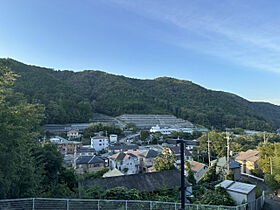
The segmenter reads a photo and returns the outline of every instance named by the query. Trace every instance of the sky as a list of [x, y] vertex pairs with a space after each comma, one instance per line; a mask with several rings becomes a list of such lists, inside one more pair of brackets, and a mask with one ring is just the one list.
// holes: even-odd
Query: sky
[[274, 0], [175, 0], [41, 0], [0, 0], [0, 57], [5, 58], [9, 57], [25, 63], [62, 70], [99, 70], [115, 74], [142, 79], [151, 79], [164, 76], [172, 77], [191, 81], [209, 89], [231, 92], [252, 101], [264, 101], [280, 105], [280, 44], [280, 0]]

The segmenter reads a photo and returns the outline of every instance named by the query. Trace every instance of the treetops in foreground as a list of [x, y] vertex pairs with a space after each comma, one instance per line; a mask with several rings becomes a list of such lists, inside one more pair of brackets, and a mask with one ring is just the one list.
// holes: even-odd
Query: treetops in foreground
[[34, 197], [47, 196], [55, 197], [61, 194], [71, 197], [77, 187], [75, 171], [62, 167], [62, 162], [63, 158], [54, 145], [50, 144], [43, 145], [38, 142], [40, 123], [44, 116], [44, 106], [37, 104], [28, 104], [22, 95], [14, 92], [11, 88], [15, 80], [16, 75], [12, 73], [6, 68], [0, 67], [0, 151], [0, 199], [9, 198]]
[[273, 191], [278, 191], [278, 195], [280, 196], [280, 143], [271, 143], [267, 142], [258, 147], [258, 149], [260, 152], [259, 164], [258, 164], [264, 175], [266, 182], [270, 187]]
[[[208, 164], [208, 140], [209, 138], [211, 160], [226, 156], [227, 154], [227, 139], [226, 141], [227, 132], [222, 132], [212, 131], [200, 137], [198, 140], [200, 144], [196, 149], [195, 147], [193, 153], [193, 157], [196, 161], [200, 161]], [[245, 135], [247, 134], [239, 135], [235, 135], [231, 133], [230, 136], [230, 150], [235, 154], [236, 154], [242, 151], [246, 151], [250, 149], [257, 149], [258, 146], [264, 142], [264, 133], [260, 133], [253, 135]], [[273, 133], [266, 133], [266, 141], [271, 143], [276, 142], [280, 142], [280, 136]]]

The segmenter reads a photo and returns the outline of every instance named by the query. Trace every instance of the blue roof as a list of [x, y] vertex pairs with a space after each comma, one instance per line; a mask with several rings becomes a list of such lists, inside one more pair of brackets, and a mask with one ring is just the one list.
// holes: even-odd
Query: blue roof
[[[223, 168], [227, 169], [227, 157], [221, 157], [223, 158], [218, 158], [220, 159], [216, 160], [210, 162], [214, 162], [218, 161], [217, 164], [218, 167], [225, 167]], [[232, 159], [230, 159], [230, 169], [239, 168], [241, 167], [241, 164], [238, 162]]]

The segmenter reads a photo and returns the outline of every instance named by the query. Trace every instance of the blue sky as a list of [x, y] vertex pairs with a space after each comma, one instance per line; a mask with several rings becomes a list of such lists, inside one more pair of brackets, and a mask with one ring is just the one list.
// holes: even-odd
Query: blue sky
[[254, 101], [266, 101], [280, 105], [279, 85], [280, 77], [280, 0], [197, 0], [193, 1], [181, 0], [87, 0], [80, 1], [74, 0], [0, 0], [0, 57], [10, 57], [26, 63], [58, 69], [68, 69], [78, 71], [86, 69], [100, 70], [116, 74], [137, 78], [154, 78], [162, 76], [168, 76], [192, 81], [209, 89], [228, 91]]

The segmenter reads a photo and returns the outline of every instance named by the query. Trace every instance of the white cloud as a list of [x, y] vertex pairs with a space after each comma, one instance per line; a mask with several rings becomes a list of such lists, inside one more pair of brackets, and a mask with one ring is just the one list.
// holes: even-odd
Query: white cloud
[[123, 7], [145, 17], [153, 19], [164, 23], [175, 28], [174, 31], [169, 31], [165, 33], [169, 36], [168, 40], [162, 38], [162, 41], [170, 42], [177, 46], [194, 50], [201, 53], [207, 54], [231, 61], [240, 65], [273, 72], [280, 73], [280, 48], [279, 25], [276, 17], [270, 14], [269, 8], [264, 8], [255, 1], [240, 1], [214, 0], [208, 1], [204, 0], [190, 1], [136, 1], [125, 0], [121, 1], [114, 1]]

